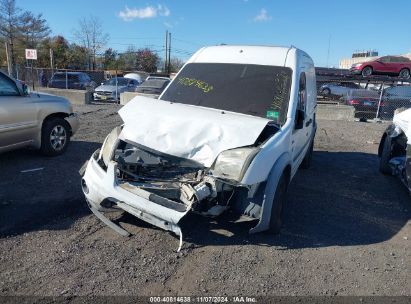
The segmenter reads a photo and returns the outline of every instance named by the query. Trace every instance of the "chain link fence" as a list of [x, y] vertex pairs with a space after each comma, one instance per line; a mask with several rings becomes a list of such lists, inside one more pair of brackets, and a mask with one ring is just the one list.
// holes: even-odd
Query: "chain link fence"
[[360, 120], [371, 120], [375, 119], [386, 120], [392, 120], [395, 110], [399, 108], [411, 108], [411, 83], [408, 81], [356, 81], [331, 80], [326, 82], [317, 84], [318, 94], [318, 103], [336, 104], [350, 106], [354, 107], [354, 117]]
[[94, 89], [106, 81], [117, 76], [118, 78], [130, 73], [138, 74], [143, 81], [149, 74], [145, 72], [139, 71], [99, 70], [79, 70], [59, 69], [26, 67], [20, 71], [18, 79], [22, 80], [33, 89], [44, 87], [66, 89], [73, 89], [94, 91]]

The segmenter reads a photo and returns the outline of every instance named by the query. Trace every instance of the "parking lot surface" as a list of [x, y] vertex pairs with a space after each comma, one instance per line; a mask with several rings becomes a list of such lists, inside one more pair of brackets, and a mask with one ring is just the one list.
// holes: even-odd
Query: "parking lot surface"
[[282, 234], [275, 236], [267, 233], [247, 235], [254, 222], [233, 223], [229, 213], [217, 219], [206, 218], [193, 214], [184, 219], [182, 226], [185, 241], [182, 252], [176, 253], [178, 238], [126, 214], [114, 213], [109, 215], [132, 233], [132, 237], [122, 237], [103, 224], [88, 210], [80, 186], [79, 168], [101, 144], [110, 129], [122, 123], [117, 113], [118, 105], [94, 104], [75, 107], [81, 118], [81, 128], [73, 138], [66, 154], [55, 158], [45, 158], [35, 151], [21, 150], [0, 155], [0, 295], [214, 295], [411, 295], [410, 283], [411, 279], [411, 200], [406, 190], [397, 179], [379, 174], [377, 152], [379, 140], [387, 124], [319, 120], [312, 166], [309, 170], [299, 170], [291, 185]]

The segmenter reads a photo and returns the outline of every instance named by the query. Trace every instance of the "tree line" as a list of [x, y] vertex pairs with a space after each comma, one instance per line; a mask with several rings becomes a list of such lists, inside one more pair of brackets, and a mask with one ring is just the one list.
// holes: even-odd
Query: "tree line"
[[[161, 59], [155, 51], [149, 48], [137, 48], [131, 44], [125, 52], [119, 52], [111, 48], [105, 49], [110, 36], [104, 32], [102, 22], [96, 17], [92, 16], [80, 19], [77, 28], [73, 30], [74, 42], [69, 42], [63, 35], [51, 36], [51, 30], [42, 14], [35, 15], [16, 6], [15, 0], [0, 0], [0, 44], [0, 66], [7, 66], [6, 43], [9, 49], [9, 60], [12, 66], [12, 74], [16, 77], [16, 67], [26, 67], [28, 64], [25, 58], [25, 49], [37, 49], [38, 57], [36, 67], [64, 69], [87, 70], [103, 69], [108, 70], [125, 70], [129, 71], [136, 70], [150, 72], [155, 72], [162, 67]], [[171, 58], [170, 63], [171, 72], [177, 71], [184, 63], [178, 58]]]

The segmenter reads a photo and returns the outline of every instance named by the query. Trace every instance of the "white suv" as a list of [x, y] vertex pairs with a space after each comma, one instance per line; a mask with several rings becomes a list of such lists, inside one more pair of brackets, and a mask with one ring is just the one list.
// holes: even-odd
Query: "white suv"
[[129, 234], [119, 226], [111, 222], [100, 212], [110, 208], [120, 208], [147, 222], [180, 235], [180, 247], [182, 240], [182, 232], [178, 222], [189, 212], [196, 212], [210, 216], [217, 216], [230, 207], [241, 215], [258, 220], [257, 224], [250, 232], [269, 230], [279, 233], [288, 186], [300, 165], [308, 168], [311, 158], [316, 127], [315, 115], [316, 105], [316, 81], [313, 61], [305, 52], [293, 47], [237, 46], [215, 46], [201, 49], [193, 55], [157, 100], [144, 97], [136, 97], [119, 111], [125, 125], [116, 128], [108, 135], [101, 149], [96, 151], [82, 170], [82, 187], [91, 210], [109, 226], [124, 235]]

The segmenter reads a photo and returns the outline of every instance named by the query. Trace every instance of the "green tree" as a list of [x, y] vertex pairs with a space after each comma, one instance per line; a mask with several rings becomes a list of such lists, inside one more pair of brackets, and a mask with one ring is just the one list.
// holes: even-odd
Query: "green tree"
[[109, 48], [104, 52], [103, 59], [103, 64], [104, 68], [108, 70], [117, 68], [117, 57], [118, 55], [116, 51], [111, 48]]
[[42, 14], [35, 15], [30, 12], [25, 12], [20, 16], [19, 35], [18, 40], [23, 44], [24, 48], [37, 48], [41, 41], [48, 37], [51, 31], [47, 24], [47, 20], [43, 19]]
[[136, 55], [135, 57], [136, 52], [136, 48], [132, 45], [130, 45], [125, 52], [120, 54], [118, 59], [117, 64], [118, 69], [125, 70], [132, 70], [136, 69]]
[[148, 48], [144, 48], [142, 49], [138, 49], [135, 55], [136, 59], [136, 66], [137, 70], [152, 73], [157, 71], [157, 67], [159, 62], [159, 56], [151, 50]]
[[67, 54], [66, 68], [73, 69], [86, 69], [88, 68], [89, 60], [89, 53], [88, 49], [83, 46], [80, 46], [76, 44], [71, 44], [68, 49]]
[[[50, 34], [50, 30], [45, 19], [43, 18], [41, 14], [35, 15], [32, 13], [27, 11], [23, 11], [16, 6], [15, 0], [0, 0], [0, 42], [2, 43], [7, 42], [10, 47], [10, 59], [12, 67], [12, 75], [17, 76], [16, 64], [24, 66], [26, 62], [25, 57], [25, 48], [38, 48], [44, 39]], [[39, 52], [38, 57], [44, 55]]]
[[16, 38], [19, 34], [19, 28], [20, 8], [16, 7], [15, 0], [0, 0], [0, 37], [2, 43], [6, 42], [9, 43], [10, 49], [11, 58], [10, 58], [12, 66], [12, 76], [16, 76], [15, 61], [15, 45], [14, 45]]

